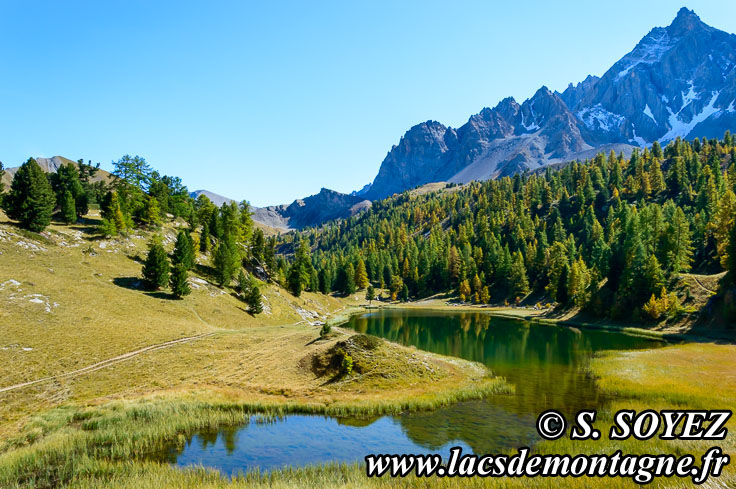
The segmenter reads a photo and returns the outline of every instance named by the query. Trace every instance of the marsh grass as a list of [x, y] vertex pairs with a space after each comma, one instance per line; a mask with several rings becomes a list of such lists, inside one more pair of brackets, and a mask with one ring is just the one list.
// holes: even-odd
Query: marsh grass
[[34, 418], [19, 436], [6, 442], [0, 462], [0, 487], [20, 487], [51, 488], [87, 477], [118, 477], [122, 472], [129, 472], [131, 463], [154, 467], [144, 461], [163, 451], [183, 445], [188, 435], [201, 430], [216, 430], [225, 426], [246, 424], [251, 416], [280, 417], [290, 414], [301, 414], [368, 417], [434, 408], [460, 401], [511, 392], [509, 387], [502, 379], [488, 378], [479, 385], [397, 401], [366, 402], [351, 404], [253, 403], [231, 402], [210, 403], [195, 399], [163, 398], [135, 401], [118, 401], [96, 407], [65, 407], [54, 409]]

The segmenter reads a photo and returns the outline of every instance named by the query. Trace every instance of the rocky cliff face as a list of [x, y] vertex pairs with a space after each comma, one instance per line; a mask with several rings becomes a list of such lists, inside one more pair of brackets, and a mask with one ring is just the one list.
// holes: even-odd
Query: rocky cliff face
[[544, 86], [531, 98], [519, 104], [512, 98], [503, 99], [495, 108], [485, 108], [457, 130], [435, 121], [428, 121], [411, 128], [385, 158], [372, 185], [360, 192], [367, 198], [375, 200], [430, 182], [447, 181], [462, 183], [472, 180], [495, 178], [556, 163], [587, 157], [599, 151], [615, 150], [629, 152], [635, 147], [645, 147], [656, 141], [665, 143], [676, 138], [719, 137], [728, 129], [736, 128], [736, 36], [708, 26], [692, 11], [682, 8], [670, 26], [655, 28], [644, 37], [633, 50], [612, 66], [602, 77], [588, 76], [583, 82], [570, 86], [562, 93], [551, 92]]

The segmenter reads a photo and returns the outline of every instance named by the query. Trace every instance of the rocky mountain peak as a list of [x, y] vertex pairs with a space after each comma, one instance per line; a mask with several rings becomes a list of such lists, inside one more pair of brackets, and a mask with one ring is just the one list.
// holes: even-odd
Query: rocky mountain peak
[[708, 26], [702, 22], [698, 15], [692, 10], [687, 9], [686, 7], [682, 7], [678, 12], [676, 17], [667, 29], [670, 35], [674, 37], [682, 37], [695, 30], [702, 28], [707, 28]]

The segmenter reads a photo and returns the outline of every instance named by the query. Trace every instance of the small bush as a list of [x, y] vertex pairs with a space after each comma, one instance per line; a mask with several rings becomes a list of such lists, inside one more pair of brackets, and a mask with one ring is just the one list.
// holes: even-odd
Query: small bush
[[320, 331], [320, 337], [323, 338], [327, 337], [331, 332], [331, 327], [329, 324], [325, 323], [322, 327]]
[[342, 360], [341, 369], [342, 374], [347, 375], [351, 375], [353, 370], [353, 360], [351, 356], [345, 353]]

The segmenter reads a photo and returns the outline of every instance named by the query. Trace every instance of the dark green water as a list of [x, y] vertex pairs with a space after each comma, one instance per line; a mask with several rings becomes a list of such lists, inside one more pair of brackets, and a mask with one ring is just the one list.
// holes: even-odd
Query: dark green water
[[369, 313], [353, 317], [347, 325], [357, 331], [428, 351], [480, 362], [515, 386], [516, 395], [498, 395], [482, 401], [464, 402], [433, 411], [382, 417], [370, 420], [340, 419], [321, 416], [293, 416], [267, 423], [251, 422], [239, 428], [228, 428], [216, 433], [199, 433], [193, 436], [182, 450], [170, 453], [170, 461], [180, 466], [201, 465], [215, 468], [227, 474], [256, 469], [266, 470], [287, 465], [297, 466], [334, 461], [359, 462], [368, 453], [440, 453], [446, 456], [452, 446], [462, 446], [464, 452], [493, 453], [535, 443], [538, 439], [535, 428], [536, 417], [546, 409], [558, 409], [570, 418], [580, 409], [601, 407], [606, 402], [585, 370], [594, 352], [605, 350], [655, 348], [664, 344], [654, 340], [617, 333], [542, 325], [494, 317], [482, 313], [388, 310]]

